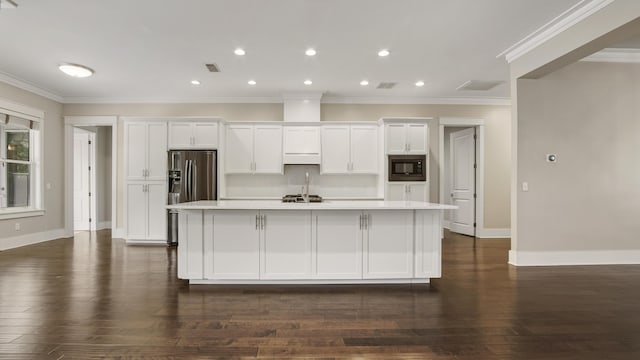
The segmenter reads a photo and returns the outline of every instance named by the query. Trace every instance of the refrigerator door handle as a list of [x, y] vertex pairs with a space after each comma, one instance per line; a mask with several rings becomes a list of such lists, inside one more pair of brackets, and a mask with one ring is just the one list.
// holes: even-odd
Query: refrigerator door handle
[[191, 181], [192, 174], [191, 170], [192, 162], [191, 160], [186, 160], [185, 163], [185, 193], [186, 197], [185, 201], [191, 201], [191, 191], [192, 191], [191, 187], [192, 179]]

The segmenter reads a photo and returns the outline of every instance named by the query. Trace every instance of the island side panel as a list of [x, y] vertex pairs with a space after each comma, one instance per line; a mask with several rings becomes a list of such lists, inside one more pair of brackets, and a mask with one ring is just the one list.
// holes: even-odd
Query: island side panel
[[415, 261], [416, 265], [415, 270], [415, 278], [441, 278], [441, 264], [442, 258], [441, 251], [442, 247], [441, 232], [442, 210], [416, 210], [415, 223]]
[[178, 277], [182, 279], [203, 279], [203, 256], [204, 252], [203, 243], [203, 210], [180, 210], [179, 215], [178, 264]]

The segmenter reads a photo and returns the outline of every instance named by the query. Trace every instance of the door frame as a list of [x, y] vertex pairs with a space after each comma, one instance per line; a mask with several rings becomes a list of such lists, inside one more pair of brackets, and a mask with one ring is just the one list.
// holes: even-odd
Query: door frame
[[[93, 148], [88, 148], [88, 161], [90, 169], [89, 172], [89, 192], [92, 194], [89, 197], [90, 219], [89, 224], [89, 231], [96, 231], [97, 227], [97, 209], [96, 200], [97, 196], [96, 187], [96, 137], [96, 133], [81, 127], [74, 126], [74, 143], [75, 141], [75, 130], [77, 129], [88, 133], [89, 140], [93, 146]], [[75, 173], [75, 158], [74, 156], [73, 170]], [[75, 230], [75, 218], [74, 220], [74, 232]], [[74, 200], [74, 206], [75, 204], [75, 198]], [[75, 205], [74, 210], [75, 212]]]
[[118, 116], [64, 116], [64, 131], [65, 165], [64, 169], [65, 179], [65, 194], [64, 209], [65, 213], [64, 232], [66, 237], [72, 237], [74, 232], [74, 213], [73, 190], [74, 189], [73, 178], [74, 159], [73, 152], [73, 128], [79, 126], [111, 126], [112, 143], [112, 147], [111, 151], [112, 159], [111, 169], [112, 173], [111, 204], [111, 222], [112, 238], [117, 238], [121, 237], [122, 230], [117, 228], [117, 184], [118, 174], [117, 170], [118, 158]]
[[444, 202], [445, 196], [444, 191], [445, 187], [444, 156], [445, 152], [444, 145], [444, 131], [445, 127], [472, 127], [476, 128], [477, 141], [475, 150], [477, 167], [476, 172], [476, 186], [475, 218], [476, 226], [475, 231], [476, 237], [485, 237], [484, 218], [484, 146], [485, 128], [484, 119], [474, 118], [441, 117], [439, 120], [439, 152], [438, 156], [439, 172], [439, 196], [440, 202]]

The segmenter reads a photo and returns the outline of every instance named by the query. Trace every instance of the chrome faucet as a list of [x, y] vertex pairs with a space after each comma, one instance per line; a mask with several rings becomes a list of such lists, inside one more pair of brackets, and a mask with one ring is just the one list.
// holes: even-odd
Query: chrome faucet
[[309, 188], [310, 176], [308, 172], [306, 172], [305, 175], [305, 188], [306, 188], [302, 195], [304, 202], [310, 202], [309, 192]]

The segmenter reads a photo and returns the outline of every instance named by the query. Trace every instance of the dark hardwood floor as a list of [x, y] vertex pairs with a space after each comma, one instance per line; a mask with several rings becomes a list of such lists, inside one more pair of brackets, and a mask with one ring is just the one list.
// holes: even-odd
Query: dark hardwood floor
[[472, 238], [447, 233], [443, 248], [443, 278], [433, 281], [431, 286], [190, 286], [176, 278], [176, 253], [174, 248], [126, 246], [122, 240], [111, 240], [108, 230], [96, 233], [78, 233], [76, 237], [0, 252], [0, 359], [183, 358], [238, 358], [469, 359], [640, 359], [640, 266], [590, 266], [517, 268], [507, 265], [508, 239], [478, 240], [474, 250]]

